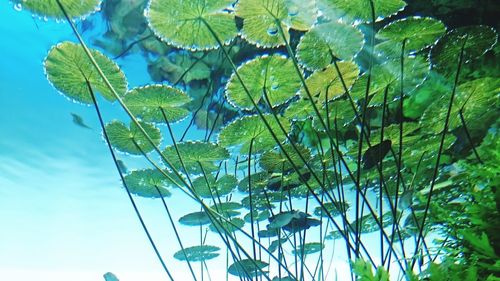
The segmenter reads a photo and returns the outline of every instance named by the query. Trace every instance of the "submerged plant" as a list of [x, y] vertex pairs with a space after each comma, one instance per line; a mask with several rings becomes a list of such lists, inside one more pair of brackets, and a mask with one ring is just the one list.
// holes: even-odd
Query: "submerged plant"
[[[58, 91], [74, 101], [94, 106], [113, 159], [133, 207], [168, 278], [174, 280], [170, 266], [156, 245], [135, 203], [134, 195], [161, 200], [180, 248], [171, 253], [176, 260], [185, 261], [194, 281], [211, 275], [207, 262], [220, 256], [224, 247], [228, 273], [244, 280], [331, 280], [329, 252], [345, 250], [345, 262], [352, 270], [342, 275], [357, 280], [393, 280], [452, 280], [443, 273], [458, 267], [457, 276], [465, 276], [468, 265], [475, 269], [465, 280], [496, 280], [500, 272], [496, 223], [487, 219], [486, 210], [498, 216], [498, 198], [497, 181], [488, 179], [498, 177], [498, 155], [494, 148], [499, 113], [500, 83], [499, 75], [468, 78], [468, 69], [497, 44], [497, 31], [484, 25], [448, 29], [441, 21], [428, 17], [400, 17], [407, 3], [400, 0], [326, 0], [322, 1], [266, 0], [149, 0], [144, 15], [155, 39], [184, 52], [203, 52], [202, 58], [217, 51], [219, 64], [228, 71], [216, 71], [217, 75], [192, 75], [190, 79], [180, 79], [197, 70], [195, 59], [171, 85], [157, 84], [128, 89], [126, 78], [116, 63], [99, 51], [89, 48], [75, 24], [75, 19], [97, 9], [97, 1], [55, 0], [21, 1], [33, 13], [68, 20], [79, 42], [63, 42], [50, 49], [44, 64], [48, 79]], [[206, 123], [204, 139], [185, 141], [184, 137], [208, 98], [216, 119]], [[185, 200], [192, 200], [194, 208], [175, 222], [172, 217], [177, 202], [170, 198], [172, 188], [178, 188]], [[149, 165], [143, 169], [126, 172], [115, 151], [144, 157]], [[99, 108], [104, 101], [118, 103], [130, 119], [106, 121]], [[200, 241], [187, 241], [179, 235], [178, 228], [197, 227], [200, 232]], [[192, 117], [183, 135], [173, 131], [171, 124]], [[208, 80], [205, 94], [193, 94], [197, 78]], [[207, 236], [220, 238], [220, 245], [208, 245]], [[464, 208], [466, 212], [456, 221], [453, 216]], [[218, 123], [222, 127], [216, 137], [213, 133]]]

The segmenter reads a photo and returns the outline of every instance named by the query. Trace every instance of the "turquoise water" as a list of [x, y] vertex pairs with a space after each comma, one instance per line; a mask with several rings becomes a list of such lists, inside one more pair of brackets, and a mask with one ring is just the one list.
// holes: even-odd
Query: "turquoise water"
[[[16, 11], [11, 3], [3, 0], [0, 6], [0, 31], [3, 36], [0, 46], [3, 57], [0, 68], [0, 190], [0, 280], [18, 281], [103, 280], [102, 274], [112, 271], [122, 280], [164, 280], [165, 276], [151, 248], [123, 189], [108, 150], [102, 139], [97, 118], [93, 108], [69, 102], [48, 83], [43, 72], [42, 62], [51, 46], [63, 40], [74, 40], [68, 24], [34, 18], [27, 11]], [[136, 199], [155, 237], [167, 237], [171, 235], [165, 224], [151, 223], [166, 218], [157, 201]], [[126, 61], [119, 61], [128, 75], [131, 86], [146, 84], [149, 79], [142, 60], [129, 56]], [[92, 130], [76, 126], [72, 121], [71, 112], [80, 115]], [[170, 239], [157, 239], [162, 250], [172, 246], [161, 242]]]

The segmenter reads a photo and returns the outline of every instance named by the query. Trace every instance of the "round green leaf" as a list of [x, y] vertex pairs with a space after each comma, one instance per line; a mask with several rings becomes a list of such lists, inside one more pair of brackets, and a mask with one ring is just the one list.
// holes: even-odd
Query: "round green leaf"
[[194, 212], [183, 216], [179, 219], [179, 222], [184, 225], [191, 226], [198, 226], [207, 224], [211, 223], [211, 220], [207, 213], [203, 212]]
[[[45, 17], [52, 17], [58, 19], [65, 19], [65, 15], [60, 8], [56, 0], [15, 0], [16, 3], [22, 5], [22, 7], [40, 16]], [[92, 13], [98, 10], [101, 2], [101, 0], [59, 0], [70, 18], [78, 18], [87, 16]]]
[[[351, 61], [343, 61], [337, 63], [339, 70], [339, 72], [333, 64], [322, 70], [316, 71], [306, 79], [306, 84], [310, 93], [314, 98], [316, 103], [324, 104], [326, 101], [330, 101], [344, 94], [345, 93], [345, 89], [341, 79], [342, 78], [348, 90], [353, 85], [359, 74], [359, 70], [356, 64]], [[305, 98], [308, 98], [305, 90], [302, 86], [300, 90], [300, 95]], [[338, 75], [340, 71], [341, 77]]]
[[302, 65], [311, 70], [321, 69], [329, 66], [334, 58], [344, 60], [350, 60], [362, 49], [364, 37], [360, 30], [351, 25], [337, 22], [329, 22], [315, 26], [302, 37], [297, 47], [297, 58]]
[[392, 44], [397, 43], [401, 43], [405, 39], [405, 48], [409, 51], [417, 51], [435, 43], [437, 39], [445, 33], [446, 28], [441, 21], [427, 17], [409, 17], [394, 21], [385, 26], [380, 30], [377, 33], [376, 37], [381, 40], [387, 40], [392, 42]]
[[[229, 152], [224, 148], [214, 143], [202, 142], [194, 142], [188, 141], [188, 142], [177, 143], [177, 148], [188, 173], [192, 173], [199, 174], [203, 172], [203, 170], [207, 173], [215, 171], [218, 167], [215, 163], [229, 158]], [[183, 169], [174, 145], [171, 145], [166, 147], [163, 153], [165, 156], [178, 171], [183, 171]], [[203, 169], [199, 166], [202, 165]]]
[[[326, 208], [330, 216], [334, 217], [340, 215], [344, 210], [337, 208], [336, 205], [331, 202], [325, 202], [327, 203], [323, 203], [324, 208]], [[328, 216], [325, 212], [323, 208], [319, 206], [315, 208], [314, 213], [317, 216], [327, 217]], [[348, 210], [350, 206], [347, 202], [336, 202], [337, 206], [341, 207], [339, 208], [344, 208], [346, 212]]]
[[199, 177], [193, 180], [193, 188], [197, 194], [201, 197], [206, 198], [217, 198], [217, 196], [223, 196], [227, 195], [237, 186], [238, 182], [235, 176], [229, 175], [225, 175], [221, 177], [216, 181], [214, 176], [212, 174], [208, 174], [207, 176], [208, 182], [208, 186], [205, 177]]
[[[380, 230], [379, 226], [376, 221], [374, 217], [370, 214], [369, 214], [359, 218], [360, 227], [361, 229], [361, 233], [368, 233]], [[381, 223], [382, 227], [386, 227], [392, 224], [393, 222], [393, 215], [391, 212], [387, 212], [383, 214]], [[356, 220], [351, 223], [352, 228], [356, 226], [357, 220]]]
[[274, 172], [285, 173], [290, 171], [294, 168], [291, 163], [286, 156], [284, 152], [291, 158], [293, 163], [299, 168], [304, 166], [301, 157], [307, 161], [311, 160], [311, 154], [310, 150], [306, 147], [300, 144], [296, 144], [297, 149], [299, 152], [298, 154], [291, 144], [283, 144], [284, 151], [280, 149], [276, 150], [267, 151], [263, 153], [260, 159], [259, 163], [262, 168], [270, 173]]
[[[224, 127], [219, 135], [219, 141], [222, 146], [227, 147], [241, 145], [240, 151], [243, 153], [248, 153], [250, 144], [253, 139], [252, 153], [257, 153], [272, 148], [277, 145], [274, 139], [259, 115], [252, 115], [250, 116], [245, 116], [235, 120], [235, 121]], [[279, 141], [282, 142], [286, 140], [286, 136], [283, 132], [273, 116], [269, 115], [264, 115], [265, 120], [267, 121], [272, 131]], [[290, 129], [290, 122], [284, 119], [279, 119], [286, 132]]]
[[[292, 60], [280, 55], [276, 55], [270, 56], [264, 55], [247, 62], [238, 67], [237, 71], [253, 100], [257, 105], [262, 98], [265, 101], [263, 90], [265, 90], [270, 102], [273, 107], [284, 103], [293, 97], [299, 89], [301, 82], [295, 70]], [[233, 73], [228, 82], [226, 88], [226, 95], [230, 103], [234, 106], [243, 109], [250, 110], [254, 108], [253, 104], [237, 76]]]
[[219, 247], [207, 245], [198, 245], [200, 246], [195, 246], [184, 248], [184, 250], [179, 250], [174, 254], [174, 258], [175, 258], [181, 261], [185, 261], [196, 262], [210, 260], [220, 255], [217, 253], [220, 249]]
[[[129, 174], [124, 177], [128, 187], [131, 193], [142, 197], [157, 198], [164, 197], [168, 197], [171, 195], [170, 191], [165, 188], [166, 183], [171, 183], [161, 172], [155, 169], [145, 169], [141, 170], [137, 170], [133, 171]], [[157, 192], [160, 191], [161, 195]]]
[[[114, 148], [122, 152], [138, 155], [152, 151], [154, 148], [140, 130], [134, 123], [130, 123], [130, 128], [127, 128], [125, 124], [120, 121], [116, 120], [107, 124], [105, 127], [107, 133], [111, 144]], [[161, 141], [161, 134], [159, 129], [148, 123], [141, 122], [139, 123], [152, 140], [157, 147]]]
[[373, 1], [375, 21], [379, 21], [402, 10], [406, 5], [405, 1], [399, 0], [328, 0], [326, 1], [320, 1], [318, 6], [324, 16], [332, 20], [337, 20], [341, 18], [353, 22], [372, 22], [371, 1]]
[[234, 0], [189, 1], [183, 0], [150, 0], [146, 15], [150, 26], [156, 35], [169, 44], [182, 48], [193, 50], [201, 50], [212, 49], [220, 47], [216, 38], [223, 44], [229, 43], [237, 34], [236, 26], [233, 14], [227, 12], [227, 10]]
[[324, 244], [320, 242], [309, 242], [302, 245], [302, 244], [292, 251], [292, 253], [300, 255], [305, 255], [312, 254], [318, 252], [320, 252], [323, 248], [324, 250]]
[[[93, 103], [86, 80], [88, 80], [93, 90], [100, 93], [103, 97], [109, 101], [114, 101], [115, 97], [109, 89], [80, 45], [70, 42], [64, 42], [54, 46], [49, 52], [44, 62], [44, 66], [48, 79], [57, 90], [72, 100], [88, 104]], [[118, 95], [124, 95], [127, 90], [127, 83], [124, 75], [116, 64], [97, 50], [91, 50], [91, 54], [115, 90]]]
[[[230, 217], [229, 222], [225, 221], [219, 221], [220, 225], [210, 224], [209, 229], [214, 232], [218, 232], [217, 229], [218, 229], [222, 232], [234, 232], [243, 227], [245, 223], [243, 219], [239, 218], [231, 218]], [[222, 211], [221, 214], [225, 214]], [[222, 227], [223, 229], [220, 228]]]
[[243, 18], [242, 37], [251, 43], [261, 47], [276, 47], [284, 44], [283, 38], [280, 33], [279, 28], [283, 30], [288, 41], [289, 36], [288, 29], [291, 28], [303, 31], [308, 30], [316, 20], [317, 12], [315, 5], [315, 1], [285, 0], [268, 1], [256, 0], [241, 0], [236, 4], [235, 11], [237, 16]]
[[269, 265], [268, 263], [258, 260], [247, 259], [243, 259], [232, 264], [228, 269], [228, 273], [229, 273], [236, 276], [241, 276], [250, 278], [262, 275], [264, 273], [263, 270], [265, 268]]
[[151, 85], [149, 86], [135, 88], [129, 91], [125, 96], [123, 100], [132, 113], [147, 122], [165, 123], [165, 119], [162, 112], [163, 111], [169, 123], [177, 122], [185, 117], [190, 113], [186, 108], [182, 107], [192, 99], [189, 96], [183, 92], [175, 88], [165, 85]]
[[446, 74], [450, 75], [455, 73], [462, 47], [464, 47], [463, 62], [476, 58], [482, 55], [496, 44], [497, 40], [497, 33], [492, 27], [479, 25], [477, 26], [469, 26], [457, 28], [450, 31], [438, 40], [438, 41], [431, 51], [431, 60], [437, 69]]

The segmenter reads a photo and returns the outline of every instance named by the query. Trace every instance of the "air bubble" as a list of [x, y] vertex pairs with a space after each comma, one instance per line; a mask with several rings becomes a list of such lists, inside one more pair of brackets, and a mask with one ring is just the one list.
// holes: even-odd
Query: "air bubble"
[[292, 6], [290, 7], [289, 7], [288, 11], [288, 15], [294, 17], [292, 16], [297, 16], [297, 15], [299, 12], [299, 10], [297, 6]]
[[276, 36], [278, 32], [278, 28], [274, 25], [271, 25], [267, 30], [268, 35], [272, 36]]
[[274, 91], [278, 89], [280, 85], [279, 84], [278, 82], [273, 82], [271, 85], [271, 90], [275, 90]]
[[14, 9], [17, 11], [22, 11], [22, 4], [21, 3], [17, 3], [14, 5]]

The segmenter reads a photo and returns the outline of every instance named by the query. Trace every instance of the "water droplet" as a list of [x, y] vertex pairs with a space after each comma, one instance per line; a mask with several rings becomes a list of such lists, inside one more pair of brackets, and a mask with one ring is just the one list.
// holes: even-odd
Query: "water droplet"
[[299, 14], [299, 9], [298, 7], [294, 5], [294, 6], [289, 7], [288, 10], [288, 15], [294, 17], [292, 16], [297, 16], [298, 12]]
[[21, 3], [17, 3], [14, 5], [14, 9], [17, 11], [22, 11], [22, 4]]
[[271, 85], [271, 90], [277, 90], [279, 87], [280, 86], [278, 82], [273, 82]]
[[272, 36], [276, 36], [278, 32], [278, 27], [277, 29], [276, 25], [272, 24], [274, 25], [269, 26], [267, 30], [268, 35]]

